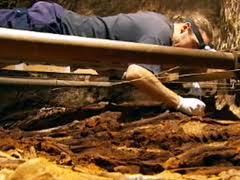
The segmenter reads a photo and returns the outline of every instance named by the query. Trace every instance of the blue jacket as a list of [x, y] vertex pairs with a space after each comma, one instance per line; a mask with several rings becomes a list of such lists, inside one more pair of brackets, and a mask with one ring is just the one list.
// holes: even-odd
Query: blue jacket
[[61, 19], [63, 15], [64, 11], [63, 7], [55, 3], [41, 2], [42, 1], [35, 3], [31, 8], [27, 9], [21, 8], [20, 10], [19, 8], [15, 9], [1, 9], [0, 12], [0, 27], [11, 28], [16, 29], [27, 30], [43, 32], [46, 32], [62, 34], [63, 33], [61, 25]]

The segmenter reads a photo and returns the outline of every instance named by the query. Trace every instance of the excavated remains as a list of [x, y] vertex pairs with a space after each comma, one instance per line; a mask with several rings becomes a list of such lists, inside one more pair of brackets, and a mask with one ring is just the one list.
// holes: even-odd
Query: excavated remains
[[[94, 166], [99, 172], [94, 175], [106, 172], [119, 172], [125, 174], [137, 174], [154, 175], [162, 172], [166, 170], [170, 170], [175, 173], [197, 175], [218, 175], [224, 171], [228, 171], [232, 169], [239, 170], [240, 123], [236, 121], [228, 121], [186, 116], [180, 113], [175, 113], [165, 112], [150, 118], [145, 118], [137, 121], [127, 122], [124, 113], [118, 112], [107, 111], [98, 115], [80, 121], [76, 120], [68, 124], [54, 128], [35, 131], [7, 130], [1, 129], [0, 134], [1, 141], [0, 148], [2, 153], [1, 158], [1, 169], [5, 168], [14, 169], [27, 160], [39, 157], [43, 157], [60, 165], [71, 167], [76, 171], [80, 171], [81, 167], [87, 167]], [[10, 159], [6, 158], [10, 155]]]
[[[0, 110], [1, 116], [0, 121], [2, 129], [0, 131], [0, 168], [11, 170], [11, 177], [26, 177], [17, 173], [26, 171], [29, 176], [37, 178], [34, 167], [42, 167], [44, 163], [47, 170], [41, 173], [50, 174], [54, 177], [58, 174], [67, 174], [75, 172], [78, 179], [94, 179], [98, 178], [123, 179], [139, 178], [154, 179], [184, 179], [189, 177], [199, 179], [214, 177], [229, 177], [234, 176], [239, 177], [239, 171], [240, 123], [236, 119], [231, 121], [229, 117], [234, 115], [228, 111], [216, 111], [214, 97], [218, 93], [217, 105], [222, 106], [227, 102], [221, 95], [223, 91], [215, 85], [209, 85], [203, 88], [204, 100], [207, 104], [207, 113], [205, 117], [190, 117], [177, 112], [172, 112], [166, 109], [161, 103], [157, 103], [145, 96], [128, 84], [124, 84], [120, 86], [110, 88], [92, 87], [78, 88], [25, 86], [4, 86], [0, 87], [2, 103]], [[8, 75], [30, 77], [56, 77], [62, 79], [68, 79], [70, 75], [35, 73], [6, 72], [2, 71], [2, 76]], [[78, 75], [70, 76], [76, 80], [82, 80], [107, 81], [108, 78], [100, 76]], [[180, 94], [187, 95], [190, 91], [185, 88], [179, 88], [174, 84], [168, 84]], [[41, 159], [39, 157], [49, 160], [51, 163]], [[7, 174], [2, 169], [1, 174]], [[61, 167], [54, 166], [53, 162]], [[65, 173], [66, 168], [70, 171]], [[235, 104], [229, 101], [230, 105]], [[74, 177], [65, 177], [72, 179]]]

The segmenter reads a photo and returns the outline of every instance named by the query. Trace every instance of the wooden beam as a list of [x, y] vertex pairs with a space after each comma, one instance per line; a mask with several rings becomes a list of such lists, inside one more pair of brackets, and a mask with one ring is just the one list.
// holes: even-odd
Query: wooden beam
[[82, 69], [78, 68], [72, 72], [70, 66], [62, 66], [48, 65], [34, 64], [30, 64], [20, 63], [22, 64], [8, 65], [1, 68], [3, 70], [17, 71], [30, 72], [39, 72], [56, 73], [69, 74], [94, 75], [98, 75], [98, 73], [93, 69]]
[[[49, 79], [51, 78], [46, 79], [32, 78], [24, 78], [4, 77], [0, 77], [0, 84], [3, 85], [19, 85], [40, 86], [61, 87], [90, 87], [88, 86], [97, 87], [111, 87], [117, 85], [128, 83], [131, 83], [129, 82], [120, 82], [98, 81], [85, 81], [69, 80]], [[159, 78], [161, 82], [165, 83], [178, 81], [183, 82], [210, 81], [214, 80], [225, 79], [236, 78], [235, 72], [233, 71], [224, 71], [222, 72], [216, 72], [206, 73], [192, 74], [181, 77], [176, 73], [172, 73], [167, 75], [163, 77], [160, 76]]]
[[167, 64], [200, 67], [231, 69], [235, 67], [236, 56], [232, 53], [220, 52], [213, 52], [172, 47], [126, 42], [97, 39], [72, 36], [61, 35], [26, 31], [0, 28], [0, 56], [1, 62], [9, 63], [16, 62], [17, 60], [26, 62], [41, 63], [71, 65], [81, 64], [83, 62], [94, 63], [92, 62], [98, 63], [104, 66], [114, 63], [122, 64], [135, 63], [160, 64]]
[[3, 85], [23, 85], [28, 86], [26, 85], [33, 86], [41, 86], [60, 87], [100, 87], [110, 87], [114, 85], [115, 85], [115, 83], [109, 82], [102, 82], [84, 81], [77, 81], [71, 80], [73, 81], [67, 80], [50, 79], [46, 79], [28, 78], [22, 78], [4, 77], [0, 77], [0, 84]]
[[221, 72], [217, 72], [205, 73], [193, 74], [184, 76], [179, 78], [180, 81], [191, 82], [208, 81], [219, 80], [224, 79], [237, 78], [236, 73], [233, 71], [225, 71]]

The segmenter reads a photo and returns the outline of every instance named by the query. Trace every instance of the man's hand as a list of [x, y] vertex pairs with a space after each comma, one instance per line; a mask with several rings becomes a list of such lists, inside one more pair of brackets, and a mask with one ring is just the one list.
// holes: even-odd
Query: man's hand
[[204, 114], [204, 110], [206, 106], [201, 100], [194, 98], [182, 98], [181, 96], [180, 102], [177, 108], [177, 110], [178, 110], [189, 115], [196, 115], [203, 116]]

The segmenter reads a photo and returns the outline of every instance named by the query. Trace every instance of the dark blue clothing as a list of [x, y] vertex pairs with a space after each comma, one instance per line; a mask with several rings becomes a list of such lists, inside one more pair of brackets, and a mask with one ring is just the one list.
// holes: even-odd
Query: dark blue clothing
[[105, 23], [109, 33], [110, 39], [118, 40], [135, 42], [153, 44], [163, 45], [170, 46], [171, 44], [171, 39], [173, 31], [173, 26], [166, 17], [158, 13], [150, 12], [137, 12], [139, 13], [125, 14], [120, 14], [115, 16], [107, 17], [102, 18], [102, 19]]
[[21, 8], [23, 9], [4, 9], [0, 10], [0, 27], [10, 28], [17, 29], [34, 31], [45, 32], [61, 34], [63, 34], [62, 25], [61, 20], [64, 14], [64, 8], [59, 5], [55, 3], [41, 2], [42, 1], [35, 3], [31, 8], [27, 9]]
[[[143, 12], [128, 14], [120, 14], [113, 16], [106, 17], [90, 16], [83, 16], [65, 9], [61, 6], [55, 3], [50, 3], [41, 1], [36, 3], [30, 9], [4, 9], [0, 10], [0, 27], [34, 31], [42, 32], [46, 32], [58, 34], [72, 35], [86, 37], [105, 39], [124, 41], [142, 43], [170, 46], [172, 45], [171, 39], [173, 32], [173, 24], [164, 16], [158, 13], [150, 12]], [[145, 65], [143, 66], [156, 73], [160, 71], [159, 66]]]
[[93, 37], [105, 39], [115, 40], [144, 43], [162, 45], [171, 46], [171, 39], [173, 31], [173, 26], [166, 17], [158, 13], [150, 12], [143, 12], [128, 14], [119, 14], [115, 16], [104, 17], [90, 16], [83, 16], [75, 13], [71, 11], [65, 11], [65, 14], [63, 18], [63, 22], [67, 25], [68, 33], [74, 35], [86, 37]]
[[123, 41], [144, 43], [171, 46], [171, 39], [173, 31], [173, 26], [166, 17], [160, 14], [152, 12], [143, 12], [128, 14], [119, 14], [115, 16], [104, 17], [92, 16], [83, 16], [71, 11], [66, 10], [61, 6], [55, 3], [51, 3], [42, 1], [35, 3], [30, 9], [4, 9], [0, 10], [0, 27], [2, 27], [27, 30], [60, 34], [74, 35], [79, 36]]

